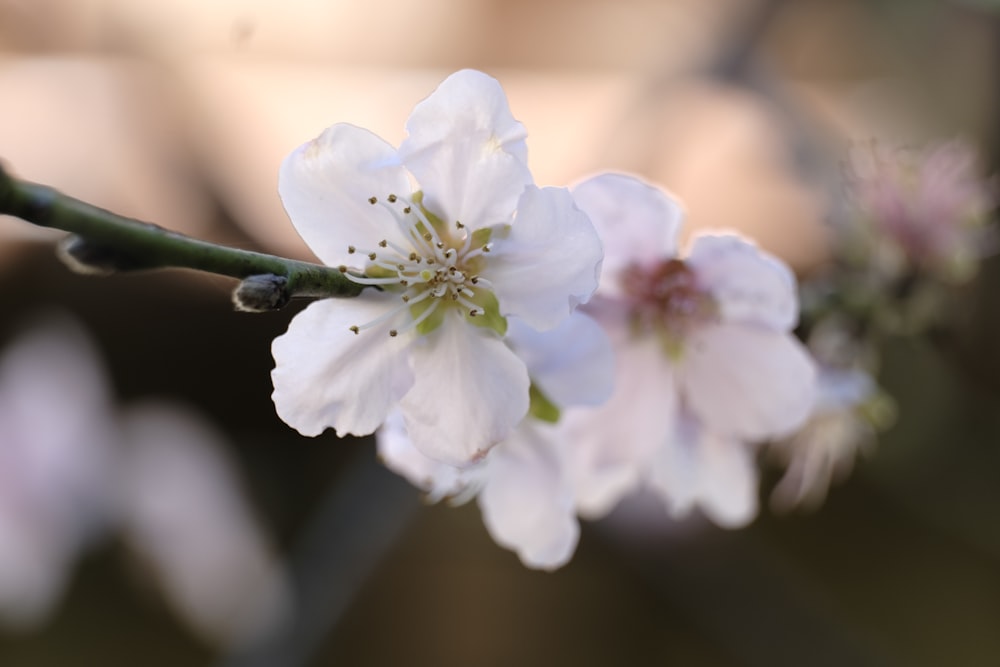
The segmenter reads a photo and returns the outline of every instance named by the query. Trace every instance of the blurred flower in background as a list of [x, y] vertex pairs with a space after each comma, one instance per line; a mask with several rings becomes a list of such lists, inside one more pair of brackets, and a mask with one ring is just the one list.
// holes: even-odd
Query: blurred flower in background
[[995, 233], [984, 225], [996, 204], [997, 189], [978, 174], [975, 150], [964, 141], [955, 141], [929, 146], [919, 151], [891, 150], [875, 145], [854, 151], [848, 185], [857, 210], [851, 231], [862, 238], [851, 242], [850, 250], [861, 251], [865, 248], [874, 265], [894, 279], [906, 271], [921, 271], [949, 282], [960, 282], [969, 279], [977, 269], [979, 261], [996, 250]]
[[178, 614], [209, 641], [221, 647], [250, 642], [273, 630], [283, 621], [288, 605], [286, 584], [277, 561], [240, 490], [235, 470], [220, 448], [221, 437], [191, 411], [156, 403], [127, 408], [119, 417], [94, 348], [75, 321], [64, 316], [50, 319], [28, 330], [9, 346], [0, 360], [0, 619], [5, 624], [23, 628], [44, 623], [54, 610], [83, 550], [119, 532], [138, 554]]

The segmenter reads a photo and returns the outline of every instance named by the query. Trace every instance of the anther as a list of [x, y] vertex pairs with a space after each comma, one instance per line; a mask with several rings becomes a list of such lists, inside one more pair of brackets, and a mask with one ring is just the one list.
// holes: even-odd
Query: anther
[[394, 194], [389, 194], [387, 200], [391, 203], [395, 203], [397, 200], [397, 196]]
[[398, 335], [398, 331], [394, 329], [393, 329], [389, 331], [389, 336], [391, 337], [395, 337]]
[[457, 222], [455, 224], [457, 229], [461, 229], [465, 228], [465, 225], [459, 221], [455, 221]]
[[438, 249], [444, 249], [445, 246], [443, 242], [439, 241], [435, 244]]
[[419, 257], [416, 252], [411, 252], [409, 255], [408, 259], [411, 261], [419, 261]]
[[424, 239], [429, 242], [433, 240], [433, 235], [429, 233], [425, 233], [423, 236]]
[[475, 275], [470, 278], [470, 282], [475, 285], [476, 284], [478, 284], [479, 280], [479, 275]]
[[397, 264], [397, 270], [401, 272], [406, 270], [404, 269], [406, 269], [405, 265], [401, 264]]
[[348, 269], [349, 268], [345, 265], [340, 265], [339, 267], [338, 265], [338, 270], [342, 273], [347, 273]]
[[378, 244], [380, 247], [385, 248], [388, 246], [387, 240], [382, 239]]
[[404, 302], [408, 303], [410, 299], [410, 296], [406, 295], [402, 295], [402, 297], [401, 297], [403, 301]]
[[409, 282], [405, 279], [401, 279], [399, 282], [400, 285], [406, 287], [404, 286], [408, 286]]
[[468, 312], [470, 317], [474, 317], [479, 314], [479, 310], [477, 309], [472, 309]]
[[378, 201], [376, 197], [374, 196], [373, 196], [368, 199], [368, 200], [370, 204], [375, 205], [377, 202]]
[[492, 249], [493, 244], [492, 243], [488, 243], [482, 247], [483, 252], [486, 253], [490, 252]]
[[368, 254], [369, 259], [373, 261], [376, 260], [376, 253], [374, 252], [372, 252]]
[[358, 335], [360, 331], [359, 327], [357, 325], [353, 325], [348, 328], [356, 335]]
[[404, 214], [408, 214], [411, 213], [411, 209], [412, 210], [410, 206], [407, 206], [403, 208], [403, 209]]

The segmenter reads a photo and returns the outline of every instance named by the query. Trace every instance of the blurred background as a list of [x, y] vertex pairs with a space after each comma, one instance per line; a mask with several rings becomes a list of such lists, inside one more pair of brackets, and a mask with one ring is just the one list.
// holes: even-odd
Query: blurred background
[[[880, 381], [897, 400], [899, 421], [817, 511], [784, 516], [765, 511], [749, 529], [724, 532], [698, 517], [671, 523], [658, 503], [638, 498], [601, 522], [587, 523], [572, 563], [552, 574], [529, 571], [489, 539], [475, 507], [424, 506], [417, 491], [378, 465], [370, 440], [303, 439], [277, 419], [270, 401], [270, 344], [304, 303], [259, 316], [232, 312], [228, 279], [177, 271], [103, 278], [74, 276], [54, 258], [52, 234], [0, 217], [0, 337], [11, 342], [40, 311], [68, 311], [90, 334], [118, 411], [142, 401], [170, 400], [210, 424], [259, 539], [281, 558], [289, 592], [284, 624], [264, 638], [233, 645], [199, 629], [198, 610], [173, 603], [125, 533], [110, 530], [67, 566], [65, 588], [47, 616], [29, 625], [0, 626], [0, 666], [113, 665], [885, 665], [997, 665], [1000, 657], [1000, 259], [987, 259], [975, 280], [954, 290], [948, 327], [930, 336], [886, 340]], [[334, 122], [352, 121], [398, 144], [408, 112], [452, 70], [474, 66], [498, 78], [529, 135], [530, 164], [539, 184], [566, 185], [602, 168], [632, 171], [677, 193], [686, 202], [691, 227], [742, 229], [807, 277], [828, 259], [829, 223], [843, 214], [842, 170], [852, 147], [873, 141], [912, 148], [959, 137], [978, 148], [983, 173], [996, 173], [1000, 156], [1000, 3], [990, 0], [319, 0], [0, 0], [0, 158], [14, 173], [115, 211], [218, 242], [311, 260], [283, 212], [275, 190], [278, 165], [288, 152]], [[191, 521], [213, 514], [208, 500], [188, 504]]]

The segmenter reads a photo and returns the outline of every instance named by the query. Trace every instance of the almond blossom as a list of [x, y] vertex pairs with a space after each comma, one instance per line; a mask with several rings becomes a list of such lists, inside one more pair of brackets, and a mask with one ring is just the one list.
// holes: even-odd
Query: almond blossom
[[[574, 553], [579, 534], [572, 480], [569, 476], [563, 434], [559, 426], [548, 421], [558, 415], [541, 415], [541, 409], [532, 409], [536, 415], [527, 418], [477, 465], [461, 468], [430, 459], [414, 447], [398, 414], [393, 415], [377, 434], [378, 451], [385, 464], [425, 491], [430, 502], [448, 498], [457, 503], [476, 497], [487, 529], [497, 543], [516, 552], [526, 566], [551, 570], [564, 565]], [[596, 322], [577, 312], [557, 328], [540, 334], [512, 318], [509, 344], [525, 361], [532, 379], [535, 399], [552, 409], [575, 405], [597, 405], [610, 395], [613, 361], [610, 343]]]
[[448, 77], [432, 95], [416, 106], [407, 123], [408, 136], [397, 150], [365, 129], [346, 124], [334, 125], [287, 157], [279, 174], [279, 193], [295, 228], [323, 263], [339, 268], [351, 281], [379, 288], [352, 300], [319, 300], [295, 317], [286, 333], [274, 341], [273, 399], [280, 418], [303, 434], [315, 436], [332, 426], [338, 435], [373, 433], [397, 404], [412, 442], [427, 456], [457, 465], [478, 459], [524, 418], [529, 406], [529, 377], [524, 363], [504, 342], [508, 316], [516, 316], [538, 331], [554, 328], [595, 290], [602, 251], [596, 233], [567, 190], [535, 187], [526, 164], [525, 128], [512, 117], [499, 82], [477, 71], [465, 70]]
[[591, 217], [605, 244], [606, 253], [601, 286], [586, 310], [600, 321], [614, 344], [617, 360], [615, 392], [607, 403], [597, 408], [567, 410], [564, 427], [573, 448], [571, 469], [578, 508], [585, 515], [598, 516], [607, 512], [623, 495], [641, 483], [648, 483], [661, 494], [675, 516], [699, 506], [720, 525], [739, 526], [755, 517], [757, 504], [757, 474], [750, 443], [785, 435], [803, 423], [812, 405], [816, 370], [807, 352], [792, 334], [798, 315], [795, 279], [785, 265], [735, 233], [696, 235], [683, 255], [676, 244], [683, 214], [677, 202], [661, 191], [626, 175], [604, 174], [581, 183], [573, 192], [579, 206]]

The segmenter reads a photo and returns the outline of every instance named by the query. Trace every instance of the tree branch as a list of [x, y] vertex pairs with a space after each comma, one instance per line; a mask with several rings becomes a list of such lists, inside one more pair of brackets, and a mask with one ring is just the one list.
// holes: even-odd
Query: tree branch
[[52, 188], [12, 177], [0, 164], [0, 214], [10, 215], [39, 226], [63, 230], [73, 234], [62, 243], [61, 254], [71, 267], [81, 272], [98, 273], [166, 268], [187, 268], [236, 278], [244, 280], [234, 293], [234, 301], [241, 310], [262, 311], [280, 308], [294, 297], [351, 297], [359, 295], [364, 287], [351, 281], [336, 268], [223, 246], [192, 238], [156, 225], [121, 216], [61, 193]]

